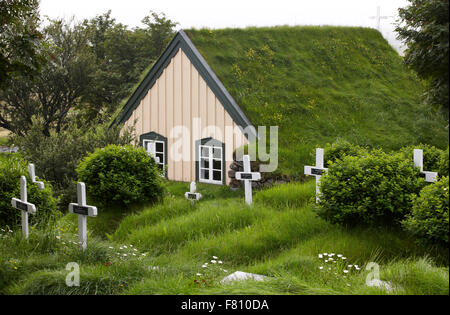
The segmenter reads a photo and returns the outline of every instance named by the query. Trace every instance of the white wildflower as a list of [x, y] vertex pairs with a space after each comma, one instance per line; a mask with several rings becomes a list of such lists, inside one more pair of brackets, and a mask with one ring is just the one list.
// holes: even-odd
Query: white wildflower
[[211, 263], [216, 264], [218, 262], [215, 260], [211, 260]]
[[320, 254], [318, 255], [319, 259], [322, 259], [324, 257], [322, 256], [324, 255]]

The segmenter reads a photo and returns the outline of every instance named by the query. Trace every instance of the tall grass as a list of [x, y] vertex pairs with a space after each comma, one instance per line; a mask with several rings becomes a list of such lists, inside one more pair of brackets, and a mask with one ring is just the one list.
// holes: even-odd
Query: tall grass
[[[207, 187], [201, 188], [216, 196], [192, 205], [181, 196], [168, 196], [162, 204], [152, 206], [122, 219], [110, 240], [97, 236], [98, 232], [89, 233], [87, 251], [80, 250], [77, 237], [72, 228], [71, 220], [60, 220], [53, 226], [31, 231], [29, 241], [22, 240], [19, 230], [0, 239], [0, 294], [9, 294], [448, 294], [448, 249], [420, 247], [409, 236], [394, 230], [347, 229], [329, 224], [318, 217], [308, 200], [314, 200], [314, 181], [301, 184], [294, 183], [276, 186], [256, 193], [254, 204], [249, 208], [240, 197], [236, 199], [225, 193], [226, 198], [220, 198], [220, 191]], [[317, 255], [325, 252], [345, 255], [349, 264], [359, 264], [361, 271], [344, 274], [345, 263], [335, 270], [319, 269], [325, 264]], [[364, 268], [370, 261], [380, 265], [380, 279], [390, 283], [395, 290], [389, 291], [367, 286], [365, 281], [369, 271]], [[265, 275], [267, 279], [263, 282], [248, 281], [237, 283], [221, 284], [220, 279], [238, 270]], [[69, 271], [64, 268], [69, 261], [78, 263], [81, 271], [79, 287], [67, 287], [65, 280]], [[211, 263], [212, 256], [216, 256], [223, 264]], [[176, 184], [175, 189], [183, 190], [187, 185]], [[210, 263], [205, 269], [202, 265], [206, 262]]]

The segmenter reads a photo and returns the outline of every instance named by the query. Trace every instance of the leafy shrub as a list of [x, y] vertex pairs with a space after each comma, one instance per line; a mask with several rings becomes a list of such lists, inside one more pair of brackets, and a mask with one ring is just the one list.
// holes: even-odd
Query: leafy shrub
[[447, 176], [436, 182], [427, 186], [420, 192], [420, 196], [416, 197], [414, 200], [411, 214], [402, 222], [403, 228], [415, 235], [421, 240], [426, 242], [443, 244], [448, 246], [449, 240], [449, 178]]
[[27, 168], [28, 164], [19, 154], [11, 154], [9, 155], [0, 155], [0, 226], [12, 226], [20, 223], [21, 212], [11, 206], [11, 198], [20, 198], [20, 176], [25, 175], [27, 179], [27, 196], [28, 202], [35, 204], [37, 211], [35, 215], [29, 215], [30, 224], [40, 224], [47, 221], [57, 212], [57, 199], [52, 197], [52, 188], [49, 182], [44, 181], [45, 185], [45, 190], [39, 190], [36, 185], [31, 183]]
[[61, 206], [66, 208], [68, 203], [76, 201], [76, 181], [77, 177], [76, 168], [82, 158], [97, 148], [104, 147], [109, 144], [129, 144], [133, 139], [131, 134], [131, 130], [125, 130], [121, 135], [119, 126], [110, 128], [106, 125], [95, 125], [95, 127], [84, 126], [80, 128], [72, 122], [66, 128], [58, 133], [52, 131], [50, 137], [45, 136], [42, 131], [42, 126], [36, 121], [29, 132], [24, 137], [16, 137], [14, 140], [20, 148], [21, 154], [29, 161], [35, 164], [38, 173], [51, 182], [55, 191], [59, 195], [63, 195], [61, 199]]
[[352, 226], [361, 225], [375, 226], [386, 225], [397, 225], [411, 209], [413, 194], [418, 194], [425, 183], [419, 176], [419, 170], [413, 166], [413, 160], [405, 160], [402, 154], [389, 155], [379, 150], [375, 150], [361, 157], [345, 156], [337, 162], [330, 164], [328, 175], [322, 177], [321, 184], [322, 196], [319, 203], [319, 215], [325, 219], [335, 223]]
[[440, 159], [438, 166], [438, 170], [439, 176], [445, 177], [443, 176], [449, 176], [449, 147], [446, 147], [448, 148], [444, 151], [442, 151]]
[[[352, 144], [346, 140], [338, 139], [334, 143], [326, 145], [324, 149], [324, 161], [325, 167], [328, 167], [329, 162], [337, 162], [335, 161], [340, 160], [345, 156], [362, 156], [368, 153], [368, 149], [357, 145]], [[311, 154], [314, 154], [314, 162], [315, 160], [315, 151]]]
[[162, 198], [164, 190], [163, 181], [160, 171], [153, 158], [150, 157], [143, 148], [137, 148], [130, 145], [122, 146], [110, 145], [102, 149], [97, 149], [81, 161], [77, 169], [79, 180], [85, 183], [90, 196], [97, 202], [102, 205], [116, 205], [125, 206], [133, 203], [142, 202], [154, 202]]

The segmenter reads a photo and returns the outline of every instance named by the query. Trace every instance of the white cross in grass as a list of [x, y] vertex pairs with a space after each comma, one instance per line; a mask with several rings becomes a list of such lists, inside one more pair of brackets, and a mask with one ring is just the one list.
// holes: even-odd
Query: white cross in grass
[[86, 192], [85, 185], [82, 181], [77, 184], [77, 203], [69, 203], [69, 212], [73, 213], [78, 215], [78, 231], [80, 246], [84, 251], [87, 247], [87, 217], [97, 217], [97, 207], [93, 206], [86, 205]]
[[252, 205], [252, 186], [251, 181], [256, 181], [261, 179], [261, 174], [258, 172], [251, 172], [250, 157], [249, 155], [243, 155], [243, 160], [244, 172], [236, 172], [235, 176], [237, 180], [243, 180], [244, 182], [245, 196], [245, 200], [248, 205]]
[[311, 175], [316, 177], [316, 202], [318, 202], [320, 198], [321, 193], [320, 190], [320, 180], [322, 175], [328, 171], [328, 168], [324, 168], [324, 149], [320, 148], [316, 148], [316, 165], [314, 166], [304, 166], [304, 174], [307, 175]]
[[190, 192], [186, 192], [185, 194], [185, 198], [189, 200], [191, 200], [191, 202], [197, 201], [201, 199], [202, 197], [202, 195], [201, 194], [196, 192], [196, 184], [195, 182], [191, 182], [190, 185]]
[[423, 150], [419, 149], [414, 149], [414, 166], [420, 168], [420, 173], [426, 182], [435, 182], [437, 181], [438, 173], [436, 172], [423, 171]]
[[40, 181], [36, 181], [35, 168], [34, 164], [30, 163], [28, 166], [28, 170], [31, 180], [33, 183], [37, 184], [38, 188], [38, 189], [43, 190], [45, 186], [44, 187], [44, 183]]
[[27, 182], [25, 176], [21, 176], [20, 181], [21, 200], [12, 197], [11, 203], [13, 208], [21, 210], [22, 214], [22, 230], [23, 236], [27, 239], [29, 234], [28, 221], [28, 213], [32, 214], [36, 214], [36, 209], [35, 205], [27, 202]]

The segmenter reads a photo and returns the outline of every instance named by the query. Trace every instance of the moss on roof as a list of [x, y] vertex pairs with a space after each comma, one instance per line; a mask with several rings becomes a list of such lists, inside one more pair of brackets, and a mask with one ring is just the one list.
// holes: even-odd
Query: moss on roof
[[279, 125], [279, 172], [294, 176], [302, 175], [304, 163], [314, 162], [310, 155], [316, 146], [322, 146], [339, 138], [348, 140], [357, 144], [381, 147], [387, 150], [397, 149], [404, 145], [423, 143], [431, 144], [442, 148], [448, 146], [448, 133], [445, 120], [421, 103], [423, 85], [416, 75], [402, 64], [402, 59], [377, 30], [357, 27], [281, 27], [211, 30], [207, 29], [185, 31], [202, 55], [253, 124], [266, 126]]

